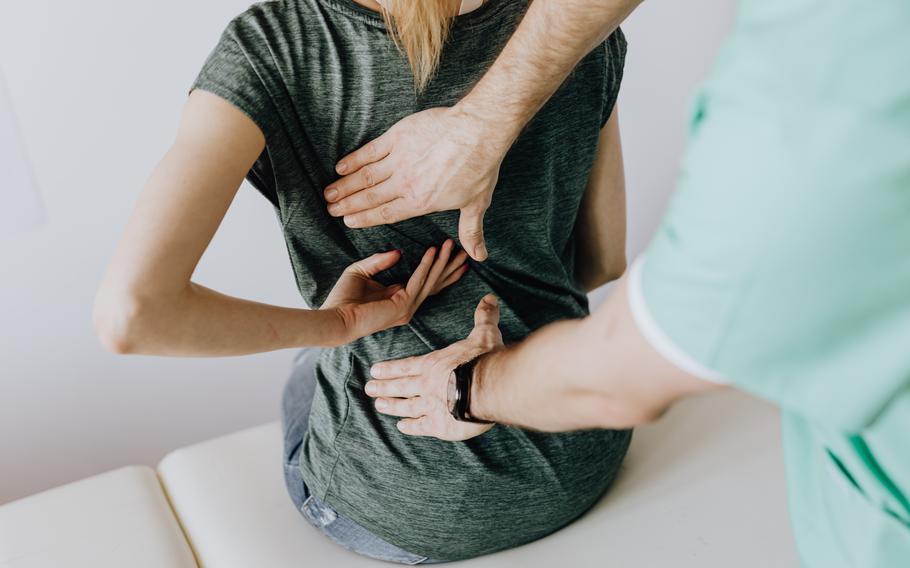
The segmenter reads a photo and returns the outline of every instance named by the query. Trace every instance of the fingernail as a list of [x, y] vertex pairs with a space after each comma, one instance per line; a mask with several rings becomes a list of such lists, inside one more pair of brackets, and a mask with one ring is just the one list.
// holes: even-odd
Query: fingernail
[[[379, 378], [380, 372], [379, 368], [375, 365], [370, 367], [370, 375], [375, 378]], [[371, 383], [367, 383], [368, 387]]]
[[367, 382], [365, 385], [365, 389], [364, 389], [367, 394], [372, 395], [374, 392], [374, 388], [375, 390], [374, 384], [371, 382]]
[[475, 254], [477, 258], [481, 259], [485, 259], [487, 255], [487, 250], [484, 243], [480, 243], [475, 249]]
[[489, 298], [488, 301], [494, 307], [498, 305], [498, 299], [494, 296], [493, 296]]
[[344, 174], [348, 169], [348, 164], [345, 162], [341, 162], [337, 165], [336, 169], [339, 174]]
[[337, 216], [338, 211], [339, 207], [335, 204], [330, 204], [328, 207], [328, 212], [333, 216]]
[[380, 410], [386, 409], [387, 405], [387, 402], [383, 399], [377, 399], [375, 403], [376, 408]]
[[329, 188], [326, 193], [326, 196], [327, 200], [331, 201], [335, 201], [338, 197], [338, 193], [337, 189], [333, 188]]

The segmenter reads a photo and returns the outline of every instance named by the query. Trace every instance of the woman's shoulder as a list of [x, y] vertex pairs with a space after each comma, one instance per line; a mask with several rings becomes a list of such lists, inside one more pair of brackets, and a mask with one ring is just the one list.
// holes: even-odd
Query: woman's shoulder
[[232, 34], [238, 39], [266, 39], [276, 37], [277, 33], [284, 31], [300, 20], [294, 16], [300, 14], [301, 9], [306, 7], [307, 2], [298, 0], [267, 0], [254, 3], [232, 18], [226, 27], [226, 31]]

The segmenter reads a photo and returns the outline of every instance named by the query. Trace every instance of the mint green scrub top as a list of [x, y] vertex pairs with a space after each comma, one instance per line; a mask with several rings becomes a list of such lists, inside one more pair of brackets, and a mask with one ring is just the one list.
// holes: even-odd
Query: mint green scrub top
[[641, 332], [664, 356], [703, 379], [726, 382], [781, 406], [792, 524], [803, 564], [812, 567], [910, 568], [910, 111], [910, 0], [741, 0], [735, 28], [694, 100], [688, 147], [678, 188], [652, 244], [630, 271], [630, 305]]

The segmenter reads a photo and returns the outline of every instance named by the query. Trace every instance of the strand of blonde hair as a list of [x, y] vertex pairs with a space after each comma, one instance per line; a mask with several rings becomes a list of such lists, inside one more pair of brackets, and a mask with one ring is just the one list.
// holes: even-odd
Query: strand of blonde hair
[[443, 48], [448, 37], [452, 21], [458, 10], [457, 3], [450, 0], [385, 0], [382, 12], [387, 25], [396, 44], [407, 57], [413, 73], [417, 90], [422, 91], [432, 78], [438, 68]]

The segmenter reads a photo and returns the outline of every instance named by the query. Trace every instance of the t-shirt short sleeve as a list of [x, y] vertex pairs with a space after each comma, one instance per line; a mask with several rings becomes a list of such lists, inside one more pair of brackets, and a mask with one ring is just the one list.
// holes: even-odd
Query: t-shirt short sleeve
[[[262, 29], [247, 23], [248, 14], [244, 14], [231, 21], [221, 35], [219, 41], [206, 59], [189, 91], [200, 89], [214, 94], [229, 102], [244, 113], [257, 124], [267, 140], [271, 140], [275, 133], [278, 125], [276, 106], [270, 95], [268, 80], [270, 72], [265, 61], [260, 60], [259, 51], [255, 49], [257, 38]], [[258, 38], [259, 45], [267, 45], [265, 38]]]
[[275, 68], [269, 48], [279, 37], [281, 19], [267, 11], [268, 5], [255, 5], [231, 21], [222, 33], [216, 45], [205, 60], [188, 92], [198, 89], [211, 93], [225, 100], [248, 116], [259, 127], [265, 138], [267, 145], [246, 176], [252, 185], [276, 207], [280, 209], [280, 198], [276, 187], [274, 170], [272, 162], [274, 150], [282, 144], [282, 124], [278, 107], [272, 93], [280, 90], [280, 74]]
[[603, 108], [601, 120], [601, 129], [609, 119], [617, 100], [622, 81], [627, 48], [627, 42], [621, 28], [617, 28], [602, 44], [605, 54], [605, 75], [603, 99]]
[[910, 387], [910, 191], [910, 164], [896, 140], [895, 117], [845, 116], [843, 107], [826, 109], [823, 104], [799, 114], [738, 92], [740, 83], [715, 83], [707, 84], [695, 98], [691, 135], [677, 190], [651, 244], [631, 272], [629, 302], [640, 331], [664, 357], [703, 379], [730, 383], [816, 421], [846, 432], [857, 432], [871, 424]]

